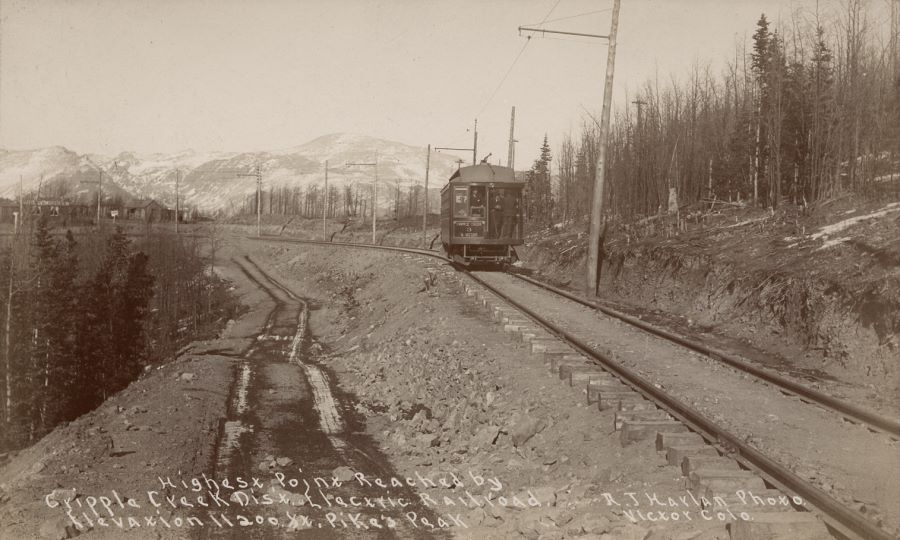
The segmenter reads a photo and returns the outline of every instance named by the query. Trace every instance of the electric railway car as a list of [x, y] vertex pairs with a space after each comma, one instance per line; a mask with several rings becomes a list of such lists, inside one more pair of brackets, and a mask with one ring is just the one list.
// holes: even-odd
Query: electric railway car
[[460, 264], [488, 263], [493, 264], [508, 264], [516, 261], [517, 257], [514, 246], [523, 244], [523, 217], [522, 192], [525, 182], [516, 179], [513, 169], [484, 163], [477, 165], [458, 168], [441, 191], [441, 237], [444, 250], [451, 259]]

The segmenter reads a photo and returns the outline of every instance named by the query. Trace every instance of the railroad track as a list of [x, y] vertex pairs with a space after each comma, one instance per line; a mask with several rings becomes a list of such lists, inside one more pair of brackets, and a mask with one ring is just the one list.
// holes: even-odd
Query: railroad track
[[[619, 408], [615, 422], [625, 442], [650, 436], [656, 436], [657, 449], [666, 451], [669, 463], [682, 467], [693, 489], [727, 484], [729, 472], [715, 469], [704, 479], [701, 469], [689, 470], [691, 461], [702, 464], [704, 455], [711, 457], [710, 450], [739, 464], [744, 469], [734, 474], [734, 478], [744, 478], [746, 471], [750, 471], [774, 488], [790, 495], [793, 506], [819, 516], [837, 537], [885, 540], [893, 537], [862, 514], [846, 506], [687, 404], [660, 388], [652, 381], [600, 351], [582, 338], [556, 324], [474, 273], [465, 271], [465, 275], [476, 284], [463, 284], [468, 295], [476, 298], [507, 331], [517, 333], [530, 344], [531, 351], [542, 356], [550, 369], [562, 379], [586, 391], [589, 403], [596, 403], [599, 408]], [[787, 392], [893, 437], [900, 435], [900, 422], [886, 418], [752, 365], [729, 354], [648, 324], [637, 319], [519, 274], [506, 274], [610, 316], [759, 378], [783, 391]], [[436, 258], [449, 263], [445, 257], [433, 251], [421, 249], [263, 237], [262, 241], [308, 244], [400, 252]], [[715, 496], [715, 488], [708, 488], [706, 492]], [[688, 430], [695, 438], [683, 435]]]

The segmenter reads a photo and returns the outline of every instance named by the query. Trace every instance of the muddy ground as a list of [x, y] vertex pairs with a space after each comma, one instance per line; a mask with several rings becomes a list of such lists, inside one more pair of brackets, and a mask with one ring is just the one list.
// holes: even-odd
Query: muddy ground
[[[35, 446], [12, 457], [0, 469], [0, 538], [220, 538], [323, 537], [373, 537], [727, 539], [726, 516], [703, 516], [676, 468], [667, 466], [650, 441], [623, 448], [612, 428], [612, 413], [585, 406], [583, 396], [554, 379], [522, 343], [501, 331], [465, 296], [456, 274], [427, 260], [388, 254], [229, 239], [221, 260], [246, 255], [309, 304], [307, 361], [320, 367], [336, 401], [341, 430], [328, 434], [321, 423], [321, 410], [309, 404], [314, 391], [308, 373], [289, 365], [289, 328], [271, 320], [272, 295], [256, 287], [236, 265], [223, 262], [221, 272], [232, 280], [246, 310], [217, 340], [195, 343], [173, 362], [152, 369], [96, 411], [54, 431]], [[255, 416], [252, 433], [238, 433], [240, 456], [222, 468], [223, 427], [234, 415], [234, 401], [244, 360], [252, 359], [261, 336], [284, 351], [261, 360], [248, 388], [249, 413]], [[196, 501], [213, 482], [237, 484], [239, 476], [251, 484], [228, 497], [258, 497], [243, 508], [252, 521], [244, 527], [216, 525]], [[280, 512], [265, 504], [265, 495], [306, 520], [268, 522]], [[320, 490], [321, 498], [304, 499], [304, 479]], [[657, 522], [652, 512], [677, 513], [679, 521]]]

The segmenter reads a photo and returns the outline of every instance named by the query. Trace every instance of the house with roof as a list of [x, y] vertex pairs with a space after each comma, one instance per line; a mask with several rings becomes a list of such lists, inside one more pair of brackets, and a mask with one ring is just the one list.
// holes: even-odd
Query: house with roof
[[173, 221], [175, 216], [173, 210], [167, 208], [158, 202], [152, 199], [145, 199], [135, 201], [129, 204], [125, 205], [123, 219], [130, 220], [139, 220], [147, 222], [156, 222]]

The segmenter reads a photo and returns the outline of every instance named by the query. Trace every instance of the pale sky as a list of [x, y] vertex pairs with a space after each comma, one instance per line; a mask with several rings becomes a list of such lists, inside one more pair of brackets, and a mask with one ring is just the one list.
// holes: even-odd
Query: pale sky
[[[565, 131], [577, 132], [588, 110], [599, 118], [607, 49], [604, 40], [535, 36], [528, 44], [516, 27], [546, 21], [545, 28], [599, 34], [609, 33], [611, 0], [0, 0], [0, 147], [21, 150], [60, 144], [76, 151], [113, 155], [126, 149], [143, 153], [184, 150], [260, 151], [291, 147], [332, 132], [356, 132], [415, 145], [470, 146], [472, 120], [479, 119], [479, 159], [489, 152], [506, 162], [510, 107], [516, 105], [517, 167], [526, 167], [536, 157], [545, 131], [555, 152]], [[710, 63], [717, 72], [734, 53], [734, 43], [749, 38], [761, 13], [786, 23], [797, 8], [808, 16], [816, 0], [622, 0], [613, 103], [625, 103], [646, 78], [658, 73], [663, 83], [673, 74], [684, 74], [694, 62]], [[833, 12], [841, 3], [837, 0], [820, 0], [822, 12]], [[521, 55], [501, 86], [501, 80], [521, 50]]]

